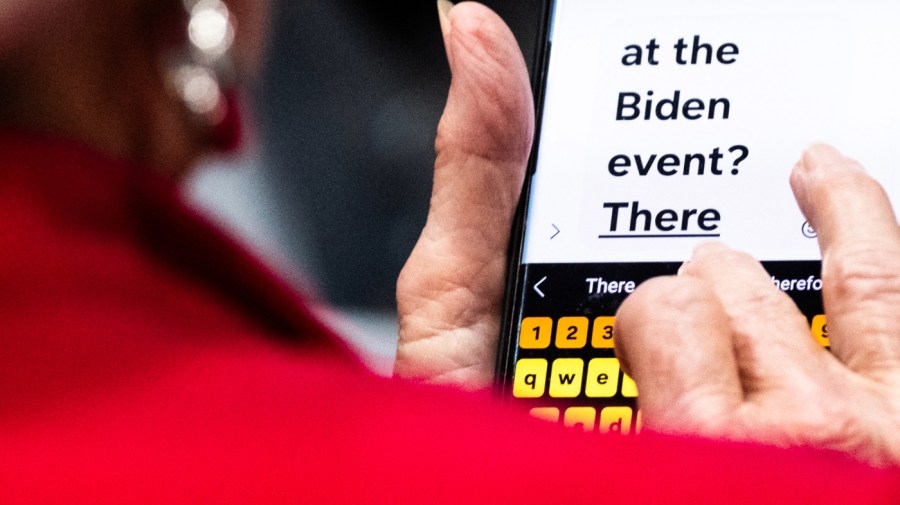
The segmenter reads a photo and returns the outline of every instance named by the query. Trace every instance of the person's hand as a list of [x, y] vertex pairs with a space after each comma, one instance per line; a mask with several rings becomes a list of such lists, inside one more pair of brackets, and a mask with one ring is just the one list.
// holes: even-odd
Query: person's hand
[[900, 230], [885, 191], [855, 163], [828, 146], [816, 146], [808, 150], [792, 172], [791, 183], [798, 202], [818, 234], [823, 257], [822, 269], [823, 293], [832, 353], [814, 343], [807, 320], [785, 294], [776, 289], [759, 262], [719, 244], [702, 245], [676, 276], [648, 281], [626, 300], [618, 313], [616, 351], [627, 371], [638, 383], [644, 425], [653, 431], [755, 441], [784, 446], [809, 445], [842, 451], [879, 466], [900, 465]]
[[433, 194], [427, 224], [398, 281], [397, 294], [400, 328], [395, 374], [438, 383], [451, 383], [474, 389], [489, 386], [493, 380], [502, 306], [509, 238], [522, 185], [534, 129], [533, 99], [523, 57], [512, 33], [493, 11], [469, 1], [455, 6], [443, 0], [439, 3], [446, 50], [453, 76], [447, 106], [438, 128]]

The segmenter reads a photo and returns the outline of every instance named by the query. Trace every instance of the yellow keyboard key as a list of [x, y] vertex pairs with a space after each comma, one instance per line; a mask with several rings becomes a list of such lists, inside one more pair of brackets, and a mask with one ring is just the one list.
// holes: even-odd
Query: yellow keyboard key
[[604, 434], [617, 434], [626, 435], [631, 432], [632, 415], [632, 409], [629, 407], [607, 407], [601, 410], [600, 416], [599, 431]]
[[596, 415], [596, 410], [591, 407], [570, 407], [565, 411], [564, 418], [564, 425], [568, 427], [581, 427], [584, 431], [589, 432], [594, 430]]
[[573, 398], [579, 396], [581, 389], [584, 366], [583, 360], [578, 358], [560, 358], [553, 362], [550, 380], [550, 396], [556, 398]]
[[517, 362], [516, 367], [513, 390], [514, 396], [518, 398], [538, 398], [544, 395], [548, 364], [546, 360], [542, 359], [522, 359]]
[[549, 347], [551, 342], [553, 320], [548, 317], [529, 317], [522, 320], [519, 342], [521, 348], [526, 349], [545, 349]]
[[530, 415], [538, 419], [539, 419], [555, 423], [558, 422], [560, 414], [560, 409], [553, 407], [537, 407], [539, 408], [534, 408], [529, 411]]
[[593, 348], [608, 348], [610, 349], [614, 347], [614, 333], [615, 317], [611, 316], [605, 316], [601, 317], [598, 317], [594, 320], [592, 338], [591, 340]]
[[630, 377], [626, 374], [623, 373], [622, 384], [622, 396], [630, 398], [634, 398], [638, 396], [638, 390], [635, 381]]
[[556, 332], [556, 347], [562, 349], [579, 349], [585, 347], [587, 343], [589, 320], [585, 317], [564, 317], [559, 319]]
[[812, 333], [817, 342], [824, 347], [830, 347], [830, 342], [827, 331], [827, 320], [826, 315], [815, 315], [812, 321], [811, 327]]
[[616, 358], [595, 358], [589, 361], [585, 389], [586, 396], [593, 398], [607, 398], [615, 396], [618, 389], [620, 365]]

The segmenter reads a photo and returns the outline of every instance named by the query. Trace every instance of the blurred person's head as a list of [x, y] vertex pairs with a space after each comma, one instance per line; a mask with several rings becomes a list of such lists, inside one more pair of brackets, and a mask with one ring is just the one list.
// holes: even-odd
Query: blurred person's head
[[[178, 93], [173, 92], [173, 67], [187, 55], [189, 14], [184, 0], [0, 0], [0, 125], [71, 138], [88, 144], [110, 155], [159, 168], [171, 173], [181, 173], [200, 156], [222, 144], [221, 134], [211, 123], [198, 115]], [[246, 82], [258, 69], [264, 42], [269, 0], [224, 0], [233, 21], [235, 37], [229, 54], [236, 83]]]

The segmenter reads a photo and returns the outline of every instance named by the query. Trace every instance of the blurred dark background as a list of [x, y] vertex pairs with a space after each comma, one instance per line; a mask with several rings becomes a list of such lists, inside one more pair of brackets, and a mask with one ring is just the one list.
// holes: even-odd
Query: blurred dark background
[[[273, 22], [274, 36], [265, 75], [256, 100], [262, 144], [262, 168], [273, 218], [285, 235], [280, 241], [291, 261], [302, 266], [325, 299], [338, 306], [393, 311], [396, 278], [425, 221], [431, 186], [434, 137], [450, 80], [434, 1], [410, 0], [379, 2], [356, 0], [277, 0]], [[512, 26], [528, 59], [532, 53], [543, 0], [486, 2]]]

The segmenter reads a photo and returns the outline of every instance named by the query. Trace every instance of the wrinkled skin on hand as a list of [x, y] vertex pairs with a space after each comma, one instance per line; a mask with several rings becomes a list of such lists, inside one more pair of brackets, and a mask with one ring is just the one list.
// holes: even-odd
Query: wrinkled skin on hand
[[885, 192], [857, 163], [825, 145], [809, 148], [792, 173], [791, 182], [798, 203], [817, 231], [823, 256], [822, 278], [831, 354], [813, 341], [807, 321], [787, 295], [776, 289], [758, 261], [719, 244], [701, 245], [676, 277], [655, 279], [642, 285], [623, 305], [618, 313], [616, 349], [625, 368], [637, 381], [641, 393], [640, 402], [646, 427], [663, 433], [694, 433], [716, 438], [758, 441], [781, 446], [809, 445], [846, 452], [877, 466], [900, 466], [900, 230]]
[[[832, 350], [831, 354], [813, 341], [806, 319], [787, 296], [776, 289], [757, 260], [717, 243], [700, 246], [678, 276], [647, 281], [624, 303], [618, 315], [616, 349], [625, 369], [638, 383], [644, 426], [657, 432], [766, 443], [781, 446], [806, 445], [841, 451], [877, 466], [900, 466], [900, 229], [884, 191], [858, 164], [828, 146], [810, 148], [792, 172], [791, 183], [801, 208], [817, 230], [823, 255], [823, 292]], [[396, 370], [398, 376], [477, 389], [492, 384], [501, 314], [508, 239], [533, 135], [534, 113], [526, 69], [514, 39], [499, 18], [483, 6], [467, 2], [454, 7], [439, 1], [448, 57], [453, 74], [449, 100], [438, 130], [434, 191], [427, 225], [398, 282], [400, 333]]]
[[398, 281], [399, 340], [395, 374], [440, 383], [452, 383], [476, 390], [492, 384], [500, 324], [508, 246], [513, 217], [519, 199], [534, 129], [534, 108], [527, 71], [518, 44], [505, 24], [493, 12], [479, 4], [467, 2], [440, 12], [446, 48], [453, 76], [446, 109], [438, 127], [433, 195], [426, 226]]

